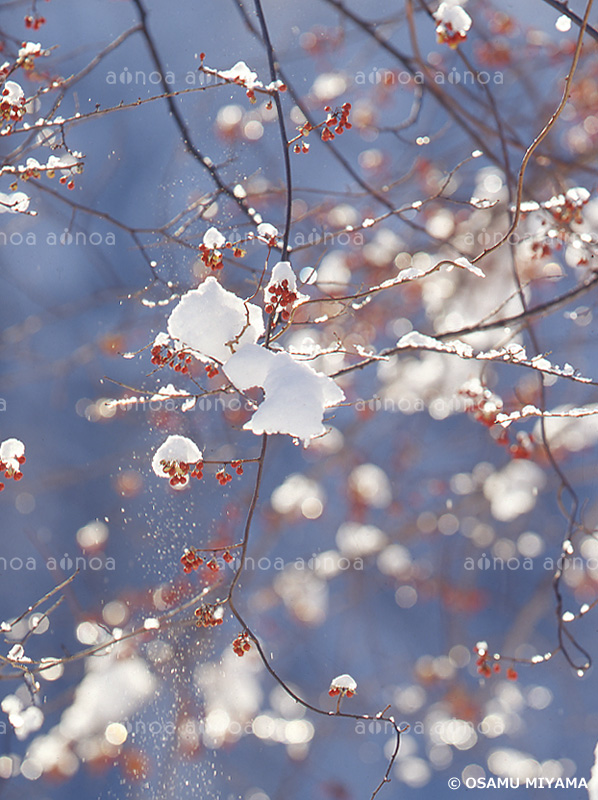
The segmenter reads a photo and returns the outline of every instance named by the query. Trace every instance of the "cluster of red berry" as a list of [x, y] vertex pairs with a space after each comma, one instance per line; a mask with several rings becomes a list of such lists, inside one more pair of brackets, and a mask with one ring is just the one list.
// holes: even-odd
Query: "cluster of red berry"
[[216, 478], [222, 487], [226, 485], [232, 480], [232, 475], [226, 471], [225, 466], [223, 468], [216, 472]]
[[47, 22], [44, 16], [34, 17], [30, 15], [26, 15], [24, 19], [26, 29], [27, 28], [36, 31], [43, 25]]
[[[188, 478], [195, 478], [199, 480], [203, 478], [204, 461], [190, 463], [179, 461], [169, 461], [164, 459], [160, 462], [163, 471], [165, 475], [169, 476], [169, 481], [171, 486], [187, 484]], [[223, 486], [227, 485], [232, 479], [232, 475], [227, 471], [226, 466], [224, 466], [215, 473], [216, 480]], [[230, 462], [231, 468], [235, 470], [236, 474], [240, 476], [243, 474], [243, 466], [240, 460]]]
[[[19, 470], [16, 469], [0, 460], [0, 473], [4, 472], [4, 479], [12, 479], [18, 482], [23, 477], [23, 473]], [[27, 459], [24, 455], [17, 458], [18, 464], [23, 465]], [[4, 482], [0, 482], [0, 491], [4, 490], [5, 486]]]
[[340, 695], [350, 698], [354, 696], [354, 692], [351, 690], [346, 688], [342, 688], [337, 686], [331, 686], [328, 692], [329, 696], [333, 697]]
[[[503, 402], [501, 398], [486, 387], [480, 385], [476, 387], [469, 387], [462, 389], [460, 393], [469, 399], [467, 411], [473, 414], [474, 418], [488, 428], [492, 428], [496, 423], [496, 418], [503, 408]], [[523, 432], [517, 432], [515, 444], [511, 442], [507, 429], [501, 429], [494, 439], [497, 444], [508, 447], [511, 457], [515, 459], [530, 458], [533, 454], [536, 444], [533, 435]]]
[[61, 176], [59, 180], [59, 182], [63, 185], [67, 184], [66, 185], [69, 190], [73, 190], [75, 187], [75, 183], [73, 179], [71, 177], [70, 181], [67, 176]]
[[165, 345], [158, 344], [151, 347], [151, 363], [160, 367], [171, 365], [175, 372], [183, 374], [189, 374], [192, 357], [184, 351], [180, 351], [174, 352]]
[[[203, 243], [198, 247], [200, 254], [202, 263], [213, 271], [217, 271], [223, 268], [223, 255], [221, 250], [215, 247], [209, 247]], [[225, 242], [224, 249], [233, 250], [233, 254], [235, 258], [241, 258], [246, 255], [246, 251], [237, 245], [230, 242]]]
[[315, 128], [307, 121], [298, 128], [299, 134], [288, 144], [292, 144], [295, 142], [293, 150], [294, 153], [307, 153], [309, 150], [309, 145], [303, 141], [296, 142], [297, 140], [301, 140], [309, 135], [309, 133]]
[[289, 290], [288, 280], [284, 279], [280, 285], [273, 285], [268, 287], [268, 291], [271, 296], [264, 309], [267, 314], [271, 314], [276, 310], [281, 310], [281, 316], [283, 320], [287, 321], [290, 317], [293, 303], [297, 300], [297, 294]]
[[219, 374], [219, 371], [216, 365], [211, 363], [208, 363], [204, 368], [208, 378], [212, 378]]
[[249, 641], [249, 635], [247, 631], [242, 631], [234, 640], [232, 644], [233, 650], [237, 656], [242, 657], [247, 652], [251, 649], [251, 645]]
[[534, 436], [525, 432], [518, 432], [516, 436], [516, 443], [510, 444], [509, 449], [511, 457], [515, 459], [526, 459], [532, 456], [536, 443]]
[[[487, 678], [491, 677], [493, 673], [497, 674], [501, 672], [501, 666], [496, 659], [491, 667], [490, 662], [490, 657], [487, 650], [475, 647], [474, 651], [478, 656], [476, 662], [477, 672]], [[509, 667], [506, 671], [506, 677], [510, 680], [517, 680], [518, 676], [517, 672], [513, 667]]]
[[480, 384], [473, 386], [468, 386], [460, 390], [460, 394], [464, 395], [468, 400], [466, 411], [473, 414], [475, 419], [488, 427], [492, 427], [496, 421], [496, 417], [502, 410], [503, 406], [503, 402], [501, 398], [486, 387]]
[[[232, 475], [228, 473], [225, 465], [217, 472], [215, 476], [221, 486], [227, 485], [232, 479]], [[238, 460], [230, 462], [231, 468], [235, 470], [236, 474], [240, 476], [243, 474], [243, 469], [242, 462]]]
[[216, 248], [210, 248], [203, 244], [200, 244], [199, 249], [202, 263], [210, 269], [216, 271], [223, 268], [222, 252]]
[[186, 548], [180, 561], [183, 566], [183, 571], [187, 574], [199, 568], [204, 563], [204, 559], [198, 555], [196, 550], [192, 548]]
[[[213, 572], [219, 572], [219, 566], [215, 557], [211, 556], [207, 561], [199, 555], [197, 550], [194, 547], [186, 548], [180, 561], [183, 566], [183, 571], [187, 574], [197, 569], [205, 563], [206, 567]], [[229, 550], [225, 550], [222, 557], [225, 562], [229, 563], [233, 561], [233, 557]]]
[[[25, 112], [25, 105], [26, 101], [23, 95], [16, 104], [4, 99], [0, 99], [0, 119], [7, 120], [17, 121], [21, 119]], [[1, 93], [2, 97], [6, 98], [10, 93], [9, 89], [4, 88]]]
[[545, 205], [556, 220], [563, 224], [568, 224], [572, 223], [581, 224], [583, 221], [582, 207], [590, 200], [590, 195], [581, 197], [569, 196], [567, 194], [562, 198], [562, 202]]
[[214, 627], [223, 623], [223, 617], [216, 617], [214, 613], [216, 607], [207, 604], [199, 607], [195, 610], [196, 622], [196, 627]]
[[451, 22], [449, 21], [444, 22], [436, 28], [437, 38], [437, 42], [440, 44], [448, 44], [451, 49], [456, 49], [460, 43], [464, 42], [467, 38], [467, 32], [465, 31], [454, 30]]
[[351, 108], [351, 104], [347, 102], [342, 105], [341, 110], [332, 111], [330, 107], [326, 106], [324, 110], [328, 113], [321, 136], [322, 141], [334, 140], [336, 134], [340, 135], [346, 130], [351, 129], [352, 125], [348, 120]]
[[189, 476], [201, 478], [203, 475], [197, 475], [197, 466], [194, 465], [193, 473], [190, 469], [190, 464], [185, 462], [173, 461], [162, 459], [160, 463], [163, 471], [165, 475], [169, 476], [169, 482], [171, 486], [175, 486], [179, 484], [183, 485], [187, 483]]

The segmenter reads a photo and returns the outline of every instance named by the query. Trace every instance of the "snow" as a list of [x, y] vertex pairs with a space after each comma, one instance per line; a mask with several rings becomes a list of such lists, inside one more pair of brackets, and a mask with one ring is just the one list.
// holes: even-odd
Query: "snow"
[[279, 261], [272, 269], [270, 280], [264, 290], [264, 299], [267, 304], [272, 300], [269, 290], [273, 287], [282, 287], [283, 281], [287, 280], [287, 290], [292, 293], [296, 293], [296, 297], [292, 304], [294, 306], [308, 299], [307, 295], [301, 293], [297, 291], [297, 279], [289, 261]]
[[589, 800], [598, 800], [598, 742], [594, 749], [594, 762], [591, 769], [591, 776], [587, 786], [588, 792]]
[[10, 194], [7, 194], [0, 192], [0, 213], [25, 213], [29, 206], [30, 198], [23, 192], [18, 191]]
[[323, 102], [329, 102], [340, 96], [346, 91], [348, 84], [346, 77], [338, 71], [322, 73], [317, 76], [313, 84], [311, 91], [317, 99]]
[[257, 74], [250, 69], [244, 61], [239, 61], [231, 68], [227, 70], [218, 72], [218, 75], [222, 78], [229, 81], [241, 83], [249, 89], [263, 86], [261, 82], [257, 80]]
[[287, 280], [288, 284], [288, 290], [291, 292], [295, 292], [297, 287], [297, 283], [295, 274], [289, 261], [281, 261], [274, 265], [269, 282], [264, 291], [265, 292], [265, 296], [268, 300], [268, 291], [270, 287], [281, 285], [284, 280]]
[[178, 340], [183, 347], [197, 351], [197, 356], [201, 361], [213, 360], [224, 362], [239, 348], [245, 345], [254, 344], [264, 332], [262, 309], [257, 306], [242, 300], [233, 293], [224, 289], [213, 276], [209, 276], [198, 288], [185, 293], [171, 313], [167, 324], [168, 332], [172, 338]]
[[349, 486], [352, 492], [361, 502], [374, 508], [384, 508], [391, 504], [392, 496], [392, 488], [389, 480], [385, 472], [375, 464], [367, 463], [360, 465], [353, 469], [349, 476]]
[[355, 693], [357, 689], [357, 684], [355, 680], [351, 675], [347, 674], [343, 674], [336, 677], [331, 681], [330, 688], [333, 689], [338, 689], [342, 691], [348, 691]]
[[366, 557], [378, 552], [387, 544], [387, 537], [380, 529], [372, 525], [364, 525], [358, 522], [348, 521], [341, 524], [337, 532], [335, 541], [338, 548], [342, 555], [348, 558], [353, 559]]
[[303, 363], [298, 363], [287, 352], [273, 352], [251, 343], [240, 349], [224, 366], [224, 372], [236, 388], [243, 391], [258, 385], [264, 389], [265, 399], [244, 427], [257, 435], [280, 433], [287, 434], [302, 440], [306, 446], [312, 438], [324, 434], [326, 429], [322, 423], [324, 409], [337, 405], [344, 400], [344, 394], [332, 379]]
[[215, 227], [210, 227], [203, 236], [203, 244], [210, 249], [217, 249], [222, 247], [226, 243], [226, 239], [222, 233]]
[[163, 461], [192, 464], [200, 461], [203, 457], [202, 453], [194, 442], [190, 439], [181, 435], [170, 435], [165, 441], [156, 451], [152, 459], [152, 468], [157, 477], [166, 478], [170, 477], [163, 470], [161, 463]]
[[434, 15], [435, 18], [438, 23], [438, 28], [447, 29], [464, 34], [470, 29], [472, 22], [471, 18], [460, 5], [455, 4], [448, 2], [442, 2]]
[[37, 56], [41, 54], [41, 46], [39, 43], [27, 42], [26, 41], [18, 51], [18, 58], [21, 59], [26, 58], [30, 56]]
[[82, 153], [76, 152], [72, 153], [66, 153], [60, 156], [55, 156], [53, 155], [48, 158], [47, 169], [60, 169], [63, 175], [69, 175], [73, 172], [80, 172], [80, 162], [83, 157]]
[[283, 483], [272, 492], [271, 501], [272, 508], [279, 514], [295, 514], [300, 513], [303, 507], [308, 507], [315, 502], [323, 503], [324, 494], [318, 483], [299, 473], [293, 473], [287, 477]]
[[483, 278], [485, 277], [485, 273], [478, 267], [472, 263], [465, 257], [459, 257], [453, 262], [477, 276]]
[[545, 474], [540, 467], [531, 462], [523, 460], [512, 460], [503, 469], [490, 475], [484, 483], [483, 491], [485, 496], [490, 502], [491, 512], [495, 519], [504, 522], [509, 522], [532, 510], [536, 503], [539, 490], [544, 487], [546, 480]]
[[17, 82], [9, 80], [5, 82], [2, 88], [1, 99], [2, 103], [8, 102], [10, 105], [17, 106], [22, 105], [25, 97], [23, 89]]
[[18, 471], [20, 467], [18, 460], [18, 458], [24, 457], [25, 449], [24, 443], [15, 438], [11, 438], [4, 441], [0, 445], [0, 461], [7, 465], [8, 467]]
[[[416, 331], [411, 331], [400, 338], [397, 343], [397, 349], [416, 349], [434, 351], [454, 354], [463, 359], [471, 359], [479, 361], [501, 361], [526, 367], [543, 373], [566, 378], [582, 383], [592, 383], [591, 379], [583, 377], [568, 363], [563, 368], [553, 364], [541, 354], [529, 358], [524, 347], [516, 343], [512, 343], [503, 348], [477, 352], [468, 344], [458, 340], [443, 341]], [[513, 414], [498, 420], [503, 424], [507, 424], [520, 416], [518, 411]]]
[[278, 229], [273, 225], [269, 223], [264, 222], [257, 225], [257, 232], [259, 236], [268, 240], [275, 237], [279, 235]]

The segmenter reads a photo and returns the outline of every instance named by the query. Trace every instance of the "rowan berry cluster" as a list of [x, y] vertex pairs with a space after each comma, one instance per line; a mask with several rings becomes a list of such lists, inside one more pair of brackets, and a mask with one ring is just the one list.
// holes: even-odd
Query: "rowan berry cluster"
[[24, 95], [19, 96], [18, 99], [14, 100], [10, 99], [11, 92], [9, 88], [5, 86], [2, 90], [0, 102], [0, 119], [7, 120], [17, 121], [21, 119], [25, 112], [25, 107], [26, 101]]
[[[196, 570], [205, 563], [206, 568], [213, 572], [219, 572], [219, 567], [218, 562], [213, 555], [206, 561], [198, 552], [195, 548], [191, 547], [185, 549], [180, 561], [183, 567], [183, 572], [187, 574]], [[223, 560], [227, 563], [233, 562], [233, 557], [229, 550], [225, 550], [222, 556]]]
[[187, 483], [189, 478], [195, 478], [199, 480], [203, 479], [203, 462], [199, 461], [195, 463], [191, 463], [175, 461], [169, 461], [164, 459], [160, 462], [163, 472], [170, 478], [169, 482], [171, 486], [175, 486], [179, 484], [183, 485]]
[[[211, 247], [203, 243], [199, 247], [200, 254], [202, 263], [207, 267], [213, 271], [217, 271], [223, 268], [223, 255], [222, 250], [215, 246]], [[243, 258], [246, 254], [246, 250], [241, 247], [237, 244], [230, 242], [226, 242], [223, 247], [228, 250], [232, 250], [234, 258]]]
[[272, 285], [267, 288], [271, 296], [265, 306], [265, 310], [266, 314], [271, 314], [275, 311], [280, 310], [282, 319], [286, 321], [289, 319], [293, 304], [297, 300], [297, 296], [296, 292], [290, 291], [287, 279], [283, 279], [280, 285]]
[[460, 390], [460, 394], [468, 398], [466, 410], [474, 415], [475, 419], [488, 427], [492, 427], [495, 424], [497, 415], [502, 411], [503, 405], [502, 399], [497, 395], [477, 381], [472, 381]]
[[293, 151], [295, 153], [307, 153], [309, 150], [309, 144], [301, 140], [309, 135], [309, 133], [315, 128], [307, 121], [297, 128], [299, 132], [297, 136], [288, 143], [290, 144], [294, 144]]
[[454, 30], [451, 22], [447, 21], [436, 29], [437, 35], [437, 42], [440, 44], [448, 44], [451, 49], [455, 49], [463, 42], [467, 39], [467, 31]]
[[227, 471], [225, 467], [216, 472], [216, 478], [221, 486], [225, 486], [232, 480], [232, 476]]
[[518, 432], [516, 436], [516, 442], [509, 446], [509, 451], [512, 458], [517, 459], [527, 459], [531, 457], [535, 448], [536, 444], [534, 436], [525, 432]]
[[330, 107], [326, 106], [324, 110], [328, 113], [321, 136], [322, 141], [334, 140], [335, 134], [340, 135], [346, 130], [351, 129], [352, 125], [349, 121], [349, 116], [351, 108], [351, 104], [347, 102], [342, 105], [341, 110], [332, 111]]
[[194, 548], [186, 548], [180, 561], [183, 566], [183, 571], [187, 574], [199, 568], [204, 563], [204, 559], [200, 556]]
[[345, 696], [348, 698], [354, 697], [354, 693], [351, 689], [335, 686], [331, 686], [328, 692], [329, 696], [333, 697], [336, 696]]
[[[0, 473], [4, 472], [4, 478], [18, 481], [22, 479], [23, 473], [19, 470], [0, 460]], [[20, 466], [24, 464], [27, 458], [23, 455], [15, 459]], [[0, 482], [0, 491], [4, 490], [5, 486], [4, 482]]]
[[242, 657], [247, 652], [251, 649], [251, 645], [249, 641], [249, 635], [247, 631], [242, 631], [234, 640], [232, 644], [233, 650], [237, 656]]
[[190, 373], [190, 365], [192, 361], [192, 357], [182, 350], [175, 352], [165, 345], [161, 344], [156, 344], [151, 349], [151, 363], [160, 367], [168, 365], [172, 367], [174, 371], [185, 375]]
[[42, 16], [38, 17], [34, 17], [31, 15], [27, 15], [24, 19], [25, 27], [32, 30], [37, 31], [40, 27], [46, 23], [46, 19]]
[[[494, 656], [492, 665], [489, 663], [491, 658], [488, 652], [484, 647], [475, 646], [473, 651], [478, 657], [476, 661], [477, 672], [488, 679], [493, 674], [497, 674], [501, 672], [501, 666], [499, 662], [499, 657]], [[512, 667], [508, 667], [505, 674], [508, 680], [517, 680], [518, 676], [517, 671]]]
[[542, 205], [547, 209], [557, 221], [563, 224], [568, 224], [572, 223], [581, 224], [583, 221], [582, 209], [588, 202], [591, 196], [589, 191], [582, 187], [568, 190], [564, 195], [557, 195]]
[[215, 615], [215, 606], [207, 604], [199, 606], [195, 611], [196, 621], [196, 627], [214, 627], [223, 623], [223, 619], [221, 616], [217, 617]]
[[219, 374], [219, 372], [218, 368], [215, 364], [211, 363], [208, 363], [204, 368], [208, 378], [210, 378], [214, 377]]
[[217, 271], [223, 268], [223, 259], [222, 252], [217, 248], [209, 247], [202, 243], [199, 247], [200, 254], [202, 263], [211, 270]]
[[75, 183], [73, 179], [69, 180], [67, 176], [62, 176], [60, 177], [59, 182], [63, 185], [67, 184], [66, 185], [69, 190], [73, 190], [75, 187]]

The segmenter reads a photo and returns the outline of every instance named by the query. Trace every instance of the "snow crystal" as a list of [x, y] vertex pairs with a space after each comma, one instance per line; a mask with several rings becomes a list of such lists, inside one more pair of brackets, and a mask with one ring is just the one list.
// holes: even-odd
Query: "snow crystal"
[[179, 435], [170, 435], [160, 447], [156, 451], [152, 459], [152, 468], [154, 472], [158, 477], [165, 478], [169, 477], [162, 469], [161, 461], [190, 463], [195, 463], [203, 458], [202, 453], [194, 442], [185, 436]]
[[197, 351], [199, 359], [203, 361], [213, 359], [224, 363], [239, 347], [255, 343], [264, 332], [262, 311], [258, 306], [243, 301], [233, 293], [224, 289], [213, 276], [209, 276], [198, 288], [185, 293], [173, 310], [168, 320], [168, 332], [172, 338], [179, 340], [182, 345]]
[[250, 430], [257, 435], [265, 433], [284, 433], [302, 440], [306, 446], [312, 438], [324, 434], [326, 430], [322, 422], [324, 409], [337, 405], [344, 400], [344, 394], [332, 379], [303, 363], [298, 363], [286, 352], [273, 352], [252, 344], [244, 347], [228, 360], [223, 370], [237, 389], [244, 391], [255, 386], [263, 387], [266, 397], [250, 420], [244, 425], [244, 429]]

